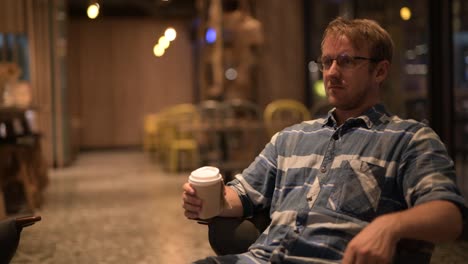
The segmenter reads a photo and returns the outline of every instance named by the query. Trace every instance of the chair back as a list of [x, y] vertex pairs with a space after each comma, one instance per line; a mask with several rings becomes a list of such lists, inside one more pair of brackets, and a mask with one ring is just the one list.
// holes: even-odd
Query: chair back
[[[189, 169], [191, 170], [196, 168], [199, 164], [199, 153], [197, 140], [198, 128], [200, 121], [200, 116], [197, 107], [193, 104], [188, 103], [175, 105], [163, 111], [159, 125], [160, 127], [161, 135], [160, 139], [163, 143], [161, 144], [163, 155], [161, 155], [161, 159], [167, 169], [172, 172]], [[190, 167], [186, 167], [181, 155], [185, 152], [190, 154]]]
[[223, 165], [224, 170], [228, 179], [237, 173], [239, 173], [249, 165], [261, 151], [267, 141], [267, 137], [265, 135], [261, 111], [257, 104], [250, 101], [239, 99], [233, 99], [225, 102], [227, 106], [229, 115], [225, 121], [226, 130], [225, 133], [225, 139], [226, 159]]
[[310, 114], [309, 110], [305, 106], [305, 105], [298, 101], [290, 99], [280, 99], [272, 102], [267, 105], [264, 111], [264, 118], [265, 126], [270, 137], [272, 136], [277, 132], [283, 129], [288, 126], [310, 119]]
[[157, 146], [158, 122], [158, 114], [154, 113], [149, 113], [144, 116], [143, 123], [143, 150], [146, 151], [153, 151], [157, 150]]
[[200, 133], [198, 136], [198, 141], [200, 149], [200, 158], [202, 164], [211, 165], [215, 166], [221, 163], [224, 159], [225, 144], [224, 139], [224, 127], [225, 121], [228, 116], [228, 109], [225, 103], [217, 100], [205, 100], [198, 103], [199, 114], [200, 112], [201, 128]]
[[190, 128], [199, 124], [200, 120], [200, 115], [196, 106], [193, 104], [186, 103], [188, 104], [180, 104], [173, 106], [169, 109], [165, 115], [166, 123], [170, 132], [170, 137], [173, 139], [193, 139], [195, 135], [194, 131]]
[[221, 124], [225, 119], [228, 115], [227, 111], [228, 111], [226, 104], [220, 101], [214, 100], [203, 100], [205, 101], [201, 101], [198, 105], [198, 109], [200, 114], [201, 121], [204, 125], [211, 126], [215, 126]]
[[241, 99], [233, 99], [225, 102], [228, 109], [227, 114], [228, 112], [228, 118], [237, 121], [254, 121], [254, 122], [262, 120], [261, 110], [258, 105], [250, 101]]

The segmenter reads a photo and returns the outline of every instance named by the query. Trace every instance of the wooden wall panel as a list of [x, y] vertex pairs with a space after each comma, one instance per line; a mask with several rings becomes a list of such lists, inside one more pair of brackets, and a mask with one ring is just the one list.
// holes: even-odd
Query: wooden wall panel
[[[115, 88], [112, 81], [113, 75], [113, 69], [112, 67], [115, 62], [110, 43], [112, 30], [103, 30], [101, 21], [93, 25], [81, 31], [79, 42], [79, 47], [78, 54], [80, 54], [79, 61], [80, 66], [79, 71], [82, 79], [80, 88], [81, 94], [81, 98], [82, 134], [82, 143], [93, 146], [107, 146], [113, 143], [112, 133], [114, 121], [113, 120], [113, 95]], [[76, 52], [73, 49], [69, 52]]]
[[0, 32], [15, 33], [25, 33], [25, 19], [26, 7], [25, 0], [0, 0]]
[[[123, 19], [115, 20], [107, 19], [102, 21], [72, 20], [70, 24], [69, 35], [73, 35], [74, 41], [69, 43], [69, 53], [75, 53], [69, 56], [69, 62], [76, 73], [69, 76], [70, 85], [80, 90], [79, 102], [72, 101], [72, 104], [79, 104], [79, 113], [75, 113], [75, 118], [79, 124], [80, 137], [79, 141], [82, 148], [116, 147], [140, 145], [141, 141], [143, 116], [147, 113], [159, 111], [168, 106], [179, 103], [193, 102], [193, 91], [192, 56], [189, 35], [188, 23], [184, 21], [161, 21], [149, 19]], [[157, 58], [152, 53], [153, 46], [169, 25], [175, 27], [178, 33], [177, 38], [166, 51], [163, 57]]]
[[259, 80], [260, 86], [257, 97], [260, 105], [264, 106], [273, 100], [281, 98], [290, 98], [305, 102], [305, 80], [304, 45], [303, 22], [303, 5], [302, 1], [288, 1], [287, 5], [283, 1], [277, 0], [264, 0], [256, 2], [256, 11], [257, 17], [263, 25], [265, 39], [263, 48], [261, 52], [261, 63]]

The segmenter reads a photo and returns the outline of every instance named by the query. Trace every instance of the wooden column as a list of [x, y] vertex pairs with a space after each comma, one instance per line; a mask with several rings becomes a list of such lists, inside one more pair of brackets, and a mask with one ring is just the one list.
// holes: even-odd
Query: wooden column
[[44, 155], [48, 165], [52, 165], [54, 161], [53, 144], [52, 113], [52, 95], [51, 60], [50, 25], [49, 16], [50, 0], [37, 0], [35, 1], [27, 1], [26, 9], [27, 25], [27, 32], [30, 50], [30, 68], [33, 105], [39, 106], [38, 119], [38, 126], [42, 136], [42, 143]]
[[[9, 33], [21, 33], [25, 32], [25, 22], [24, 18], [25, 6], [25, 0], [0, 0], [0, 32]], [[26, 2], [31, 2], [30, 0]]]

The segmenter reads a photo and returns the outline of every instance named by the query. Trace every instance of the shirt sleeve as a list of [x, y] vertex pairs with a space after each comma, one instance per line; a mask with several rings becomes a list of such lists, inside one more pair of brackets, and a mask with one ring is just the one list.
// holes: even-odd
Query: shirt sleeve
[[277, 168], [277, 153], [275, 143], [278, 134], [276, 134], [266, 146], [263, 150], [250, 165], [249, 167], [240, 174], [236, 175], [234, 180], [233, 180], [227, 184], [237, 192], [242, 203], [244, 212], [244, 217], [251, 217], [258, 211], [270, 207], [273, 194], [275, 187], [275, 183]]
[[406, 149], [402, 157], [402, 162], [399, 168], [399, 179], [401, 179], [404, 197], [408, 207], [412, 207], [416, 205], [435, 200], [442, 200], [451, 201], [459, 207], [465, 220], [467, 211], [464, 198], [462, 197], [461, 193], [456, 184], [456, 180], [454, 164], [447, 152], [445, 146], [435, 132], [427, 126], [423, 126], [415, 132]]

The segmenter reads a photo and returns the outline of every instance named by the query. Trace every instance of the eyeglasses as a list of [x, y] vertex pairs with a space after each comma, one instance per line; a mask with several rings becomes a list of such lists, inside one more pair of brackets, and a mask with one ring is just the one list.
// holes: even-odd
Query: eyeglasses
[[381, 61], [380, 59], [373, 58], [369, 58], [357, 56], [352, 56], [345, 54], [341, 54], [336, 57], [337, 58], [332, 58], [329, 56], [325, 56], [316, 60], [316, 62], [318, 66], [320, 71], [326, 71], [330, 69], [333, 63], [335, 60], [337, 64], [340, 68], [345, 69], [350, 69], [356, 66], [358, 60], [367, 60], [375, 63]]

